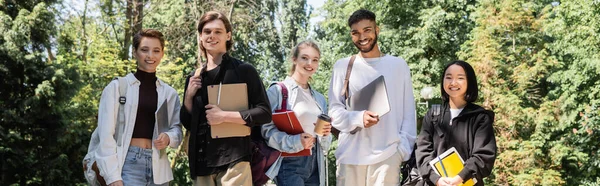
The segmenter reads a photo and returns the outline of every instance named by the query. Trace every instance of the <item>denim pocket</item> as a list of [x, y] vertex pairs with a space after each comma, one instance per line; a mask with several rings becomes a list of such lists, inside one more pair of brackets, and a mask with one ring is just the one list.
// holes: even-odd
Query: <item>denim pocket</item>
[[137, 156], [138, 154], [139, 153], [129, 150], [126, 156], [125, 161], [126, 164], [131, 164], [136, 162], [138, 158]]

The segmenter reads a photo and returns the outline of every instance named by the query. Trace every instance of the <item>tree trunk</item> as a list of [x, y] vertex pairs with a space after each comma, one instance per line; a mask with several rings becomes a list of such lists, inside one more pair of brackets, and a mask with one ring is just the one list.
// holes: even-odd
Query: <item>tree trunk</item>
[[48, 58], [48, 62], [53, 63], [51, 62], [55, 60], [55, 56], [53, 54], [51, 50], [51, 46], [52, 45], [49, 44], [45, 45], [45, 47], [47, 52]]
[[126, 11], [126, 22], [124, 30], [124, 38], [121, 52], [121, 56], [120, 56], [122, 60], [128, 60], [129, 58], [129, 50], [131, 43], [131, 38], [132, 34], [131, 33], [131, 27], [133, 20], [132, 21], [133, 4], [133, 0], [127, 0]]
[[236, 2], [236, 0], [232, 0], [231, 3], [231, 5], [228, 17], [229, 20], [232, 20], [232, 16], [234, 11], [234, 7]]
[[135, 7], [133, 15], [133, 31], [131, 32], [132, 34], [133, 35], [137, 33], [142, 30], [143, 22], [143, 8], [145, 3], [144, 1], [146, 0], [134, 0], [135, 4]]
[[84, 63], [87, 63], [87, 56], [88, 46], [86, 28], [86, 24], [87, 20], [86, 18], [88, 3], [89, 0], [86, 0], [84, 6], [83, 14], [82, 19], [82, 35], [81, 42], [83, 46], [83, 49], [81, 58]]

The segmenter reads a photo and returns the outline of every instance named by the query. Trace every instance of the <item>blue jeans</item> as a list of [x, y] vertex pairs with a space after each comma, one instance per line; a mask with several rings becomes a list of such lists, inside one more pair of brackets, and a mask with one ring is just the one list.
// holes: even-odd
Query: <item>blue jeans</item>
[[[123, 182], [125, 186], [131, 185], [140, 186], [157, 186], [157, 184], [154, 184], [153, 178], [152, 163], [152, 149], [145, 149], [138, 147], [134, 146], [130, 146], [127, 153], [123, 167], [122, 171], [122, 175]], [[162, 186], [168, 186], [169, 182], [160, 185]]]
[[320, 184], [318, 164], [318, 160], [316, 150], [318, 149], [316, 144], [312, 149], [312, 156], [288, 157], [283, 157], [282, 164], [276, 177], [275, 181], [277, 185], [294, 186], [319, 186]]

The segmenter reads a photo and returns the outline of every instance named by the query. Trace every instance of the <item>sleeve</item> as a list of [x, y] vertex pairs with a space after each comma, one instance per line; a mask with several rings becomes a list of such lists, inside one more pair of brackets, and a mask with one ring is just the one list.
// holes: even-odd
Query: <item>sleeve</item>
[[[179, 111], [180, 111], [179, 118], [181, 122], [186, 129], [191, 130], [191, 126], [190, 126], [192, 115], [191, 116], [191, 111], [187, 111], [184, 104], [182, 104]], [[184, 93], [184, 98], [183, 100], [185, 104], [185, 95], [186, 95], [190, 77], [187, 77], [185, 82]]]
[[170, 118], [170, 127], [169, 131], [166, 132], [169, 137], [170, 142], [169, 145], [172, 148], [177, 148], [180, 144], [182, 141], [182, 128], [180, 120], [180, 115], [179, 117], [181, 107], [179, 97], [177, 93], [174, 89], [171, 88], [171, 91], [169, 100], [168, 105], [169, 103], [168, 108], [172, 108], [169, 118]]
[[[267, 144], [271, 147], [279, 151], [289, 153], [295, 153], [300, 151], [304, 149], [304, 148], [301, 142], [301, 135], [290, 135], [282, 131], [278, 130], [274, 123], [272, 121], [268, 123], [261, 126], [261, 133], [263, 137], [267, 140]], [[268, 98], [270, 101], [270, 105], [273, 112], [276, 108], [280, 108], [281, 100], [281, 91], [279, 86], [271, 86], [267, 91]]]
[[493, 126], [494, 114], [490, 111], [486, 111], [490, 114], [483, 114], [482, 119], [478, 120], [477, 127], [475, 130], [475, 132], [471, 156], [465, 161], [465, 166], [463, 170], [459, 174], [463, 180], [467, 180], [475, 176], [482, 178], [490, 175], [493, 168], [496, 157], [497, 148]]
[[398, 146], [398, 152], [403, 156], [403, 161], [407, 161], [410, 157], [412, 151], [413, 145], [416, 139], [417, 132], [416, 125], [416, 109], [412, 83], [411, 79], [410, 72], [408, 65], [405, 65], [405, 72], [403, 73], [406, 77], [403, 77], [404, 81], [402, 89], [402, 110], [398, 110], [398, 115], [403, 116], [400, 125], [401, 125], [399, 133], [400, 143]]
[[331, 125], [342, 132], [348, 133], [358, 127], [364, 128], [363, 117], [364, 111], [350, 111], [346, 110], [345, 99], [341, 94], [345, 77], [345, 72], [348, 63], [342, 63], [342, 60], [339, 60], [334, 66], [331, 79], [330, 84], [328, 95], [329, 99], [329, 114], [333, 121]]
[[[331, 135], [325, 136], [320, 137], [319, 142], [322, 148], [322, 150], [328, 151], [331, 146], [332, 140], [332, 138], [333, 134], [329, 134]], [[320, 100], [321, 98], [323, 102], [324, 103], [320, 105], [322, 105], [323, 113], [328, 113], [328, 110], [325, 98], [323, 96], [319, 94], [320, 96]]]
[[440, 176], [436, 174], [429, 164], [430, 161], [436, 156], [434, 152], [433, 135], [435, 135], [432, 124], [431, 117], [431, 109], [426, 115], [423, 120], [420, 133], [417, 140], [417, 148], [415, 151], [415, 156], [417, 161], [417, 165], [420, 173], [421, 173], [423, 178], [428, 182], [435, 184], [440, 177]]
[[238, 67], [245, 69], [245, 81], [247, 82], [249, 103], [251, 105], [250, 109], [246, 110], [240, 111], [240, 115], [249, 127], [261, 125], [267, 123], [271, 121], [272, 113], [266, 93], [262, 81], [254, 67], [248, 64], [243, 64]]
[[97, 165], [100, 171], [100, 175], [105, 179], [106, 183], [111, 183], [122, 179], [121, 176], [121, 171], [122, 167], [119, 163], [117, 152], [117, 144], [114, 138], [119, 104], [117, 101], [117, 97], [119, 94], [118, 81], [113, 81], [103, 90], [98, 111], [98, 133], [100, 141], [99, 146], [95, 153]]

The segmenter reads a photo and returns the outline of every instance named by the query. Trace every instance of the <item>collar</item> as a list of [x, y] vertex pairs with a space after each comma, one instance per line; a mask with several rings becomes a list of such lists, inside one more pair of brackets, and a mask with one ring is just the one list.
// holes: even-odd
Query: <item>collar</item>
[[[130, 86], [136, 84], [141, 84], [141, 81], [137, 79], [133, 73], [130, 73], [125, 76], [125, 77], [127, 81], [127, 82]], [[156, 86], [159, 87], [163, 85], [164, 83], [163, 81], [157, 78], [156, 81]]]
[[156, 73], [156, 72], [151, 73], [143, 71], [139, 69], [137, 69], [137, 70], [134, 74], [134, 75], [139, 81], [144, 82], [150, 83], [157, 80]]

